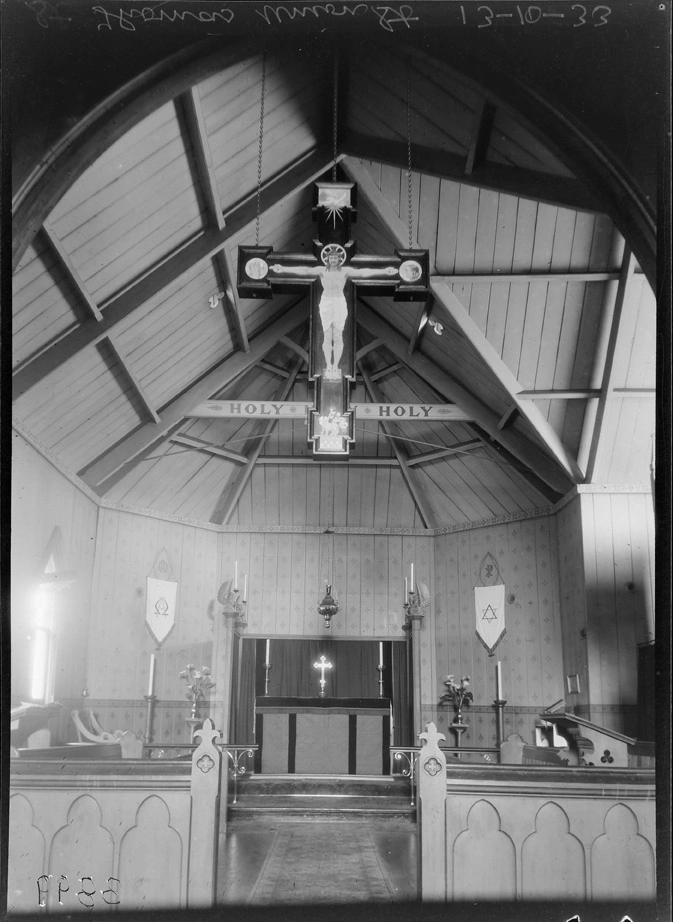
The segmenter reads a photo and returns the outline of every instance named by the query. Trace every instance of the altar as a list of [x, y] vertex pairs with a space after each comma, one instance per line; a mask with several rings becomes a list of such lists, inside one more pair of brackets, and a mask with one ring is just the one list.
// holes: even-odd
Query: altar
[[269, 774], [389, 774], [392, 723], [390, 699], [383, 698], [270, 697], [256, 698], [255, 713], [255, 741], [258, 745], [255, 772]]

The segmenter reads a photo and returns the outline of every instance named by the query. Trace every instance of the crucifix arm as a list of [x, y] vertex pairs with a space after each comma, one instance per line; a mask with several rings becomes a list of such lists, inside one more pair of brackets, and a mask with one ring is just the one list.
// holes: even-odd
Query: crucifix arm
[[276, 264], [269, 265], [269, 271], [275, 273], [280, 274], [284, 273], [303, 276], [318, 276], [325, 270], [320, 266], [313, 267], [305, 266], [284, 266]]
[[348, 267], [346, 270], [350, 277], [367, 278], [385, 276], [393, 276], [398, 275], [398, 269], [392, 266], [388, 266], [379, 269], [375, 268], [356, 268]]

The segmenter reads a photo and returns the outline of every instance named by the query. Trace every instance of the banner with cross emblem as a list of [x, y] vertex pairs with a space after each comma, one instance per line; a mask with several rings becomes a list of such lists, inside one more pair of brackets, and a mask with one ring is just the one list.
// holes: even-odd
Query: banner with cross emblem
[[480, 641], [491, 656], [506, 632], [505, 621], [505, 586], [501, 581], [497, 565], [492, 555], [487, 554], [480, 568], [479, 580], [483, 584], [474, 588], [475, 598], [476, 633]]

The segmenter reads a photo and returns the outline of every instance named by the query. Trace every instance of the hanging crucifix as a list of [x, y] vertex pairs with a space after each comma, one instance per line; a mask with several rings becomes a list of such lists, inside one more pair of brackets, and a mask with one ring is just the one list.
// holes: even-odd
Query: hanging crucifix
[[270, 246], [239, 246], [238, 275], [238, 292], [241, 297], [268, 298], [277, 293], [303, 293], [309, 288], [310, 319], [309, 378], [315, 382], [314, 407], [309, 411], [308, 428], [314, 456], [347, 456], [354, 437], [354, 414], [349, 403], [350, 387], [355, 378], [355, 313], [356, 291], [363, 287], [371, 295], [392, 294], [397, 301], [425, 301], [428, 296], [428, 252], [424, 250], [397, 250], [394, 256], [369, 256], [356, 254], [356, 244], [351, 238], [351, 224], [357, 217], [356, 197], [357, 185], [346, 182], [316, 182], [313, 213], [317, 226], [317, 237], [313, 243], [313, 254], [275, 254]]

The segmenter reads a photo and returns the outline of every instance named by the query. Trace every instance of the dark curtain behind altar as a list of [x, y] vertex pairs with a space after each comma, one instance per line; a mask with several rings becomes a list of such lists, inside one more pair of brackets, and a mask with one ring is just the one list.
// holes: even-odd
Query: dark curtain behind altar
[[[320, 670], [313, 667], [322, 655], [334, 666], [325, 672], [327, 697], [358, 698], [377, 698], [379, 694], [379, 641], [342, 641], [330, 639], [294, 639], [270, 639], [270, 663], [268, 695], [272, 697], [317, 697], [320, 693]], [[234, 652], [234, 668], [232, 676], [232, 701], [231, 742], [250, 743], [253, 739], [255, 695], [263, 697], [265, 690], [266, 641], [238, 637], [238, 648]], [[411, 745], [410, 702], [410, 684], [408, 674], [406, 641], [384, 641], [383, 645], [384, 681], [384, 697], [392, 699], [394, 722], [394, 745]]]

